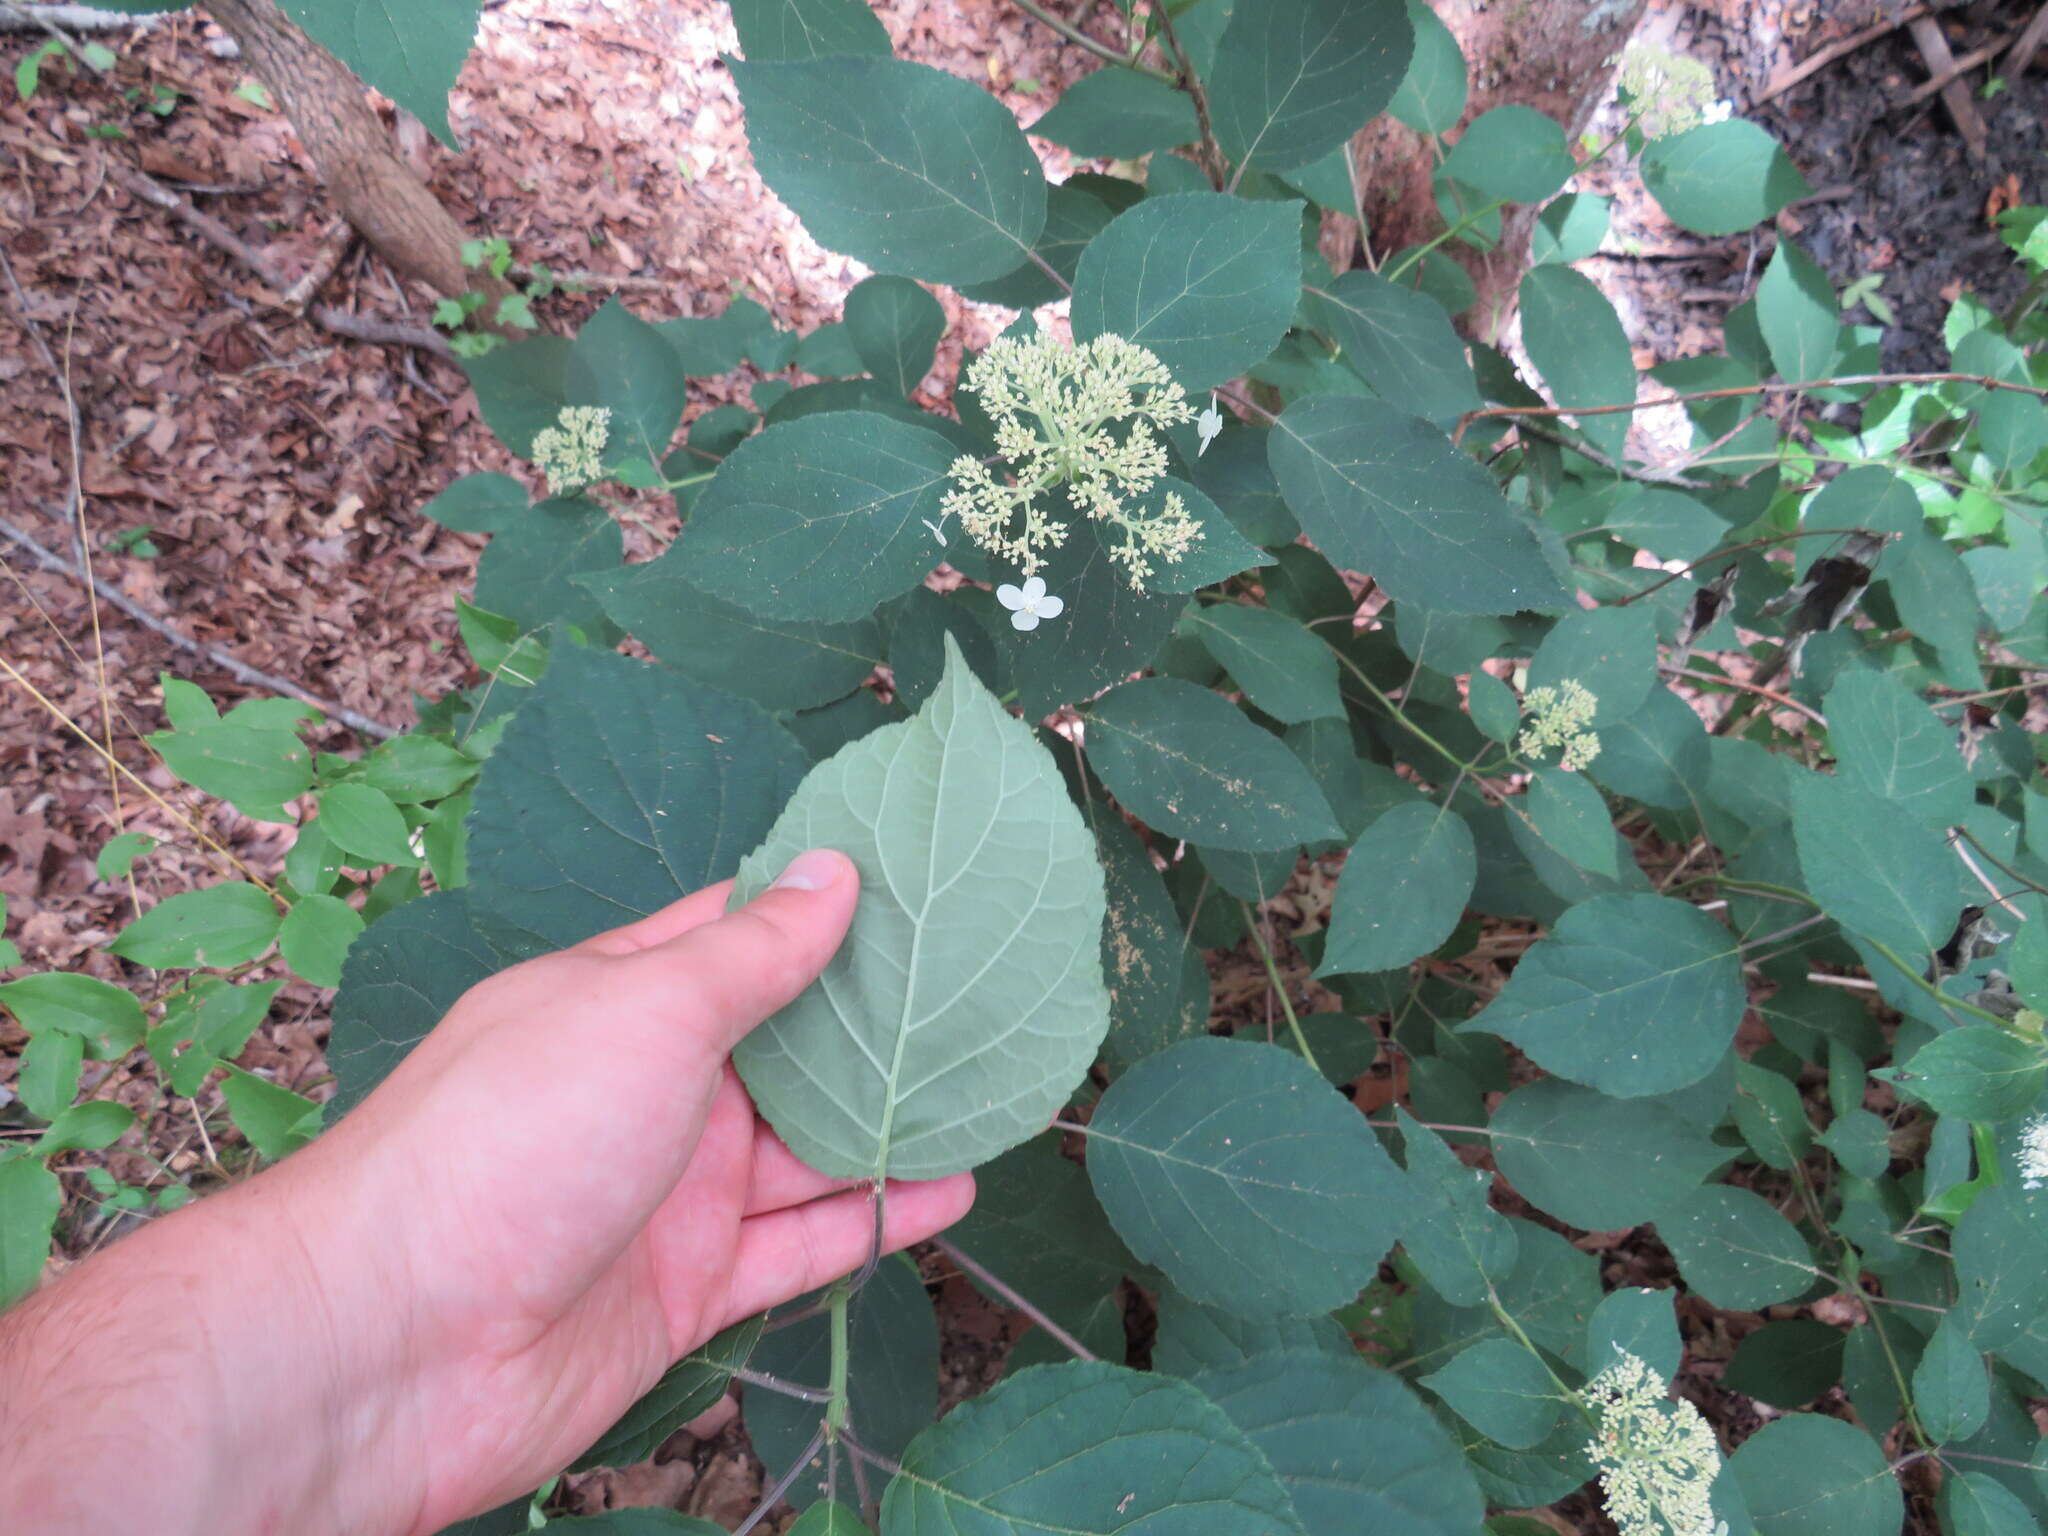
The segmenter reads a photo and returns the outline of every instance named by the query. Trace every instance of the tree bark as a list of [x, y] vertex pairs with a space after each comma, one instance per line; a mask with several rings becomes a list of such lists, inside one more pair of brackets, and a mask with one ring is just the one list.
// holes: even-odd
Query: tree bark
[[[1565, 125], [1568, 142], [1575, 142], [1606, 92], [1615, 59], [1633, 33], [1645, 8], [1645, 0], [1524, 0], [1516, 5], [1494, 0], [1428, 0], [1462, 46], [1467, 63], [1470, 93], [1461, 127], [1494, 107], [1512, 103], [1533, 107]], [[1383, 256], [1434, 237], [1445, 228], [1434, 199], [1435, 156], [1417, 133], [1385, 116], [1369, 128], [1354, 148], [1374, 250]], [[1494, 339], [1511, 311], [1513, 294], [1524, 266], [1536, 209], [1512, 206], [1505, 213], [1502, 244], [1488, 254], [1454, 243], [1443, 247], [1470, 270], [1479, 295], [1468, 322], [1481, 339]]]
[[463, 267], [459, 253], [465, 234], [452, 215], [397, 153], [393, 139], [367, 101], [361, 81], [278, 10], [275, 0], [207, 0], [207, 11], [239, 44], [244, 59], [275, 95], [339, 210], [393, 268], [451, 298], [473, 291], [483, 291], [493, 302], [510, 289], [488, 274]]

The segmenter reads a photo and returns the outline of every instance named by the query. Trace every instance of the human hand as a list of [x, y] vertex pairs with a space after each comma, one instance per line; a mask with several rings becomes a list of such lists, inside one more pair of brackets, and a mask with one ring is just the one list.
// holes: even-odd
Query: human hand
[[[504, 972], [472, 989], [378, 1089], [334, 1129], [269, 1173], [153, 1226], [35, 1298], [0, 1326], [0, 1372], [60, 1339], [88, 1353], [134, 1332], [62, 1327], [66, 1289], [88, 1307], [149, 1294], [180, 1297], [151, 1353], [154, 1369], [188, 1384], [200, 1365], [217, 1390], [185, 1415], [176, 1473], [209, 1528], [429, 1532], [530, 1489], [576, 1457], [677, 1359], [724, 1326], [820, 1286], [863, 1262], [873, 1237], [870, 1196], [807, 1169], [758, 1119], [727, 1058], [735, 1041], [807, 986], [835, 951], [852, 916], [859, 877], [841, 855], [809, 853], [745, 909], [725, 915], [728, 885], [709, 887], [639, 922]], [[950, 1226], [972, 1202], [972, 1180], [966, 1176], [888, 1189], [884, 1245], [897, 1248]], [[38, 1472], [0, 1432], [0, 1501], [21, 1510], [8, 1479]], [[132, 1436], [122, 1460], [150, 1499], [151, 1529], [175, 1529], [135, 1461]], [[65, 1519], [28, 1529], [106, 1530], [64, 1505]], [[90, 1391], [90, 1359], [52, 1384]]]

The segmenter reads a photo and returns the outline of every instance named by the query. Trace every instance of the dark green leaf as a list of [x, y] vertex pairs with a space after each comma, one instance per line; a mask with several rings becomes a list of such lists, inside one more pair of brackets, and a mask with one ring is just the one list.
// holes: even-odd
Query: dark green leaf
[[1643, 183], [1673, 222], [1700, 235], [1725, 236], [1751, 229], [1812, 190], [1776, 140], [1754, 123], [1733, 118], [1653, 140], [1639, 162]]
[[1317, 974], [1374, 972], [1403, 965], [1443, 944], [1460, 920], [1476, 879], [1476, 857], [1470, 830], [1457, 812], [1430, 804], [1398, 806], [1379, 817], [1349, 851], [1333, 902], [1329, 942]]
[[1634, 1355], [1667, 1379], [1676, 1378], [1681, 1364], [1683, 1348], [1673, 1305], [1680, 1294], [1676, 1289], [1654, 1289], [1627, 1287], [1606, 1293], [1587, 1322], [1585, 1368], [1590, 1376], [1614, 1364], [1620, 1352]]
[[1212, 1039], [1190, 1040], [1137, 1064], [1110, 1086], [1090, 1123], [1089, 1175], [1114, 1227], [1139, 1258], [1160, 1268], [1190, 1297], [1252, 1319], [1308, 1314], [1348, 1301], [1369, 1281], [1410, 1211], [1406, 1183], [1356, 1110], [1298, 1057], [1273, 1047]]
[[494, 473], [474, 473], [459, 479], [420, 509], [420, 515], [448, 528], [463, 532], [496, 534], [513, 525], [528, 509], [530, 498], [524, 485], [506, 475]]
[[2016, 1118], [2034, 1107], [2048, 1078], [2048, 1055], [2038, 1043], [2020, 1038], [1994, 1025], [1972, 1023], [1931, 1039], [1899, 1067], [1876, 1070], [1871, 1076], [1893, 1083], [1900, 1091], [1946, 1115], [1953, 1114], [1974, 1122], [1995, 1123]]
[[1548, 936], [1525, 954], [1499, 996], [1468, 1026], [1505, 1037], [1546, 1069], [1614, 1096], [1631, 1097], [1666, 1093], [1698, 1081], [1714, 1069], [1731, 1044], [1746, 1005], [1739, 953], [1729, 930], [1686, 903], [1650, 894], [1599, 895], [1570, 908]]
[[335, 1116], [353, 1107], [384, 1078], [469, 987], [524, 955], [504, 955], [480, 935], [469, 907], [469, 892], [438, 893], [405, 905], [372, 924], [349, 951], [325, 1054], [337, 1080], [331, 1108]]
[[543, 336], [499, 345], [462, 363], [476, 397], [479, 411], [491, 431], [517, 458], [530, 459], [534, 435], [556, 424], [561, 408], [569, 403], [567, 377], [573, 342], [563, 336]]
[[[1610, 302], [1590, 280], [1571, 267], [1554, 263], [1531, 268], [1519, 286], [1526, 347], [1557, 405], [1569, 409], [1633, 404], [1636, 397], [1637, 377], [1629, 341]], [[1587, 438], [1614, 460], [1622, 457], [1633, 413], [1618, 410], [1578, 415], [1578, 426]]]
[[1600, 730], [1601, 750], [1587, 771], [1606, 790], [1657, 807], [1691, 809], [1710, 772], [1709, 739], [1697, 713], [1667, 686], [1652, 686], [1640, 710]]
[[1453, 129], [1462, 117], [1467, 99], [1466, 63], [1457, 39], [1424, 0], [1407, 0], [1407, 9], [1415, 34], [1415, 45], [1408, 68], [1387, 110], [1403, 124], [1421, 134], [1441, 135]]
[[1597, 705], [1592, 728], [1601, 731], [1637, 716], [1657, 682], [1657, 637], [1653, 617], [1642, 607], [1610, 608], [1571, 611], [1558, 620], [1532, 657], [1527, 678], [1529, 688], [1558, 685], [1574, 679], [1596, 697]]
[[1482, 405], [1463, 341], [1451, 327], [1449, 316], [1434, 300], [1360, 268], [1340, 275], [1327, 289], [1310, 289], [1312, 315], [1337, 339], [1347, 363], [1381, 396], [1446, 429], [1464, 413]]
[[1613, 878], [1619, 877], [1621, 856], [1604, 796], [1582, 775], [1552, 767], [1541, 767], [1532, 775], [1527, 808], [1536, 832], [1559, 853], [1590, 873]]
[[1121, 818], [1100, 810], [1091, 817], [1105, 879], [1106, 915], [1102, 944], [1103, 974], [1110, 998], [1111, 1028], [1104, 1046], [1104, 1059], [1114, 1072], [1206, 1029], [1209, 1013], [1209, 978], [1199, 950], [1181, 924], [1149, 852]]
[[692, 563], [678, 545], [654, 561], [581, 580], [598, 597], [609, 617], [644, 643], [662, 661], [697, 682], [747, 697], [773, 710], [801, 709], [824, 704], [852, 692], [882, 660], [881, 630], [871, 616], [845, 625], [766, 619], [695, 588], [687, 579]]
[[2042, 1195], [2007, 1182], [1981, 1194], [1957, 1223], [1952, 1244], [1958, 1293], [1957, 1312], [1966, 1325], [1970, 1339], [1979, 1350], [2005, 1351], [2024, 1337], [2048, 1305], [2048, 1223], [2042, 1222]]
[[1337, 662], [1328, 645], [1296, 620], [1269, 608], [1226, 603], [1203, 605], [1189, 613], [1189, 624], [1217, 662], [1225, 668], [1255, 706], [1284, 723], [1295, 724], [1318, 718], [1344, 719], [1345, 707], [1338, 686]]
[[1036, 719], [1064, 704], [1082, 701], [1151, 664], [1173, 630], [1175, 619], [1187, 603], [1184, 597], [1132, 587], [1097, 536], [1095, 523], [1075, 529], [1061, 547], [1051, 551], [1041, 572], [1050, 590], [1067, 604], [1065, 613], [1027, 633], [1001, 623], [996, 630], [997, 648], [1005, 655], [1025, 713]]
[[1337, 565], [1373, 576], [1397, 602], [1412, 600], [1447, 614], [1496, 614], [1568, 605], [1568, 594], [1543, 554], [1533, 530], [1503, 498], [1484, 471], [1431, 425], [1382, 401], [1323, 395], [1294, 403], [1271, 434], [1272, 465], [1284, 496], [1307, 534]]
[[803, 772], [804, 756], [791, 738], [755, 706], [691, 684], [665, 669], [580, 647], [564, 647], [536, 694], [513, 719], [476, 789], [468, 859], [476, 908], [559, 947], [656, 911], [690, 892], [734, 873], [742, 856], [762, 837]]
[[360, 776], [363, 783], [402, 804], [424, 804], [439, 801], [461, 789], [477, 772], [477, 763], [460, 751], [428, 736], [408, 735], [388, 741], [360, 760]]
[[1727, 1473], [1739, 1486], [1758, 1531], [1771, 1536], [1870, 1536], [1898, 1531], [1904, 1517], [1903, 1498], [1882, 1451], [1869, 1435], [1844, 1421], [1819, 1414], [1799, 1414], [1772, 1421], [1744, 1442], [1727, 1464]]
[[580, 575], [613, 572], [623, 563], [624, 545], [621, 527], [603, 508], [584, 498], [542, 501], [518, 523], [493, 537], [478, 560], [476, 596], [477, 605], [510, 620], [519, 632], [533, 632], [560, 621], [615, 640], [593, 595], [576, 580]]
[[1657, 1232], [1676, 1258], [1685, 1283], [1714, 1306], [1736, 1311], [1755, 1310], [1802, 1296], [1819, 1276], [1805, 1239], [1771, 1203], [1745, 1189], [1717, 1185], [1695, 1192], [1657, 1218]]
[[1970, 1439], [1982, 1427], [1991, 1410], [1990, 1379], [1985, 1358], [1955, 1313], [1942, 1318], [1912, 1375], [1912, 1396], [1922, 1428], [1937, 1442], [1952, 1442]]
[[1389, 104], [1407, 71], [1415, 37], [1404, 0], [1266, 0], [1262, 5], [1240, 4], [1233, 13], [1207, 81], [1210, 112], [1217, 143], [1240, 170], [1284, 171], [1308, 165], [1339, 146]]
[[771, 425], [733, 450], [699, 500], [672, 557], [686, 563], [690, 581], [708, 593], [770, 619], [852, 623], [865, 619], [880, 604], [911, 588], [943, 555], [943, 543], [928, 524], [937, 524], [955, 447], [936, 432], [871, 412], [834, 412]]
[[658, 329], [635, 316], [613, 297], [580, 328], [564, 371], [568, 404], [606, 408], [611, 412], [605, 458], [612, 464], [629, 454], [660, 464], [680, 422], [689, 382], [680, 354]]
[[1069, 1536], [1106, 1536], [1138, 1530], [1157, 1536], [1307, 1536], [1267, 1459], [1204, 1393], [1174, 1377], [1138, 1373], [1098, 1362], [1027, 1369], [957, 1409], [912, 1442], [883, 1497], [882, 1526], [893, 1534], [973, 1530], [977, 1536], [1029, 1536], [1054, 1530]]
[[1417, 1122], [1403, 1109], [1397, 1109], [1406, 1155], [1410, 1187], [1416, 1197], [1417, 1211], [1401, 1235], [1402, 1245], [1431, 1288], [1454, 1306], [1476, 1306], [1485, 1300], [1489, 1286], [1512, 1271], [1519, 1247], [1513, 1226], [1489, 1205], [1488, 1194], [1492, 1181], [1483, 1171], [1462, 1163], [1440, 1137]]
[[[975, 1208], [946, 1234], [949, 1240], [1039, 1308], [1071, 1329], [1138, 1267], [1110, 1227], [1080, 1165], [1062, 1156], [1051, 1138], [1037, 1136], [976, 1170], [977, 1195]], [[1010, 1305], [1002, 1294], [983, 1286], [989, 1300], [998, 1306]]]
[[908, 278], [878, 276], [867, 278], [853, 288], [845, 300], [845, 324], [853, 346], [867, 372], [900, 396], [910, 396], [928, 373], [947, 322], [943, 308], [928, 291]]
[[1496, 200], [1529, 203], [1541, 202], [1560, 189], [1577, 168], [1565, 142], [1564, 128], [1553, 118], [1524, 105], [1494, 107], [1468, 125], [1440, 169], [1439, 175], [1461, 181]]
[[1586, 259], [1597, 252], [1609, 229], [1611, 198], [1587, 193], [1573, 193], [1556, 198], [1544, 208], [1532, 233], [1532, 261], [1538, 264], [1554, 262], [1568, 265]]
[[732, 70], [745, 108], [749, 141], [761, 176], [821, 244], [885, 272], [956, 285], [1000, 277], [1024, 263], [1045, 222], [1046, 185], [1039, 163], [1007, 108], [968, 82], [920, 63], [864, 55], [735, 65]]
[[1122, 685], [1100, 700], [1087, 715], [1090, 761], [1119, 801], [1154, 828], [1172, 835], [1235, 851], [1271, 850], [1338, 836], [1339, 830], [1322, 795], [1297, 757], [1213, 692], [1176, 679], [1155, 678]]
[[1327, 1315], [1251, 1322], [1219, 1309], [1200, 1305], [1168, 1286], [1157, 1297], [1158, 1329], [1153, 1348], [1153, 1368], [1170, 1375], [1186, 1377], [1230, 1369], [1278, 1351], [1314, 1351], [1355, 1358], [1353, 1342], [1340, 1324]]
[[369, 85], [418, 118], [447, 146], [458, 149], [447, 115], [447, 99], [474, 41], [483, 0], [449, 0], [424, 8], [399, 10], [381, 0], [281, 0], [281, 8], [313, 41], [337, 56]]
[[1189, 393], [1196, 393], [1244, 373], [1270, 353], [1290, 327], [1299, 298], [1299, 204], [1282, 201], [1254, 203], [1214, 192], [1150, 198], [1116, 217], [1083, 252], [1074, 280], [1071, 323], [1077, 343], [1111, 332], [1154, 352]]
[[1501, 1102], [1490, 1124], [1498, 1169], [1530, 1203], [1567, 1224], [1593, 1231], [1616, 1230], [1654, 1220], [1695, 1191], [1729, 1156], [1701, 1132], [1675, 1119], [1666, 1105], [1650, 1099], [1616, 1099], [1552, 1077], [1519, 1087]]
[[1821, 268], [1789, 238], [1782, 238], [1758, 285], [1756, 300], [1757, 321], [1779, 376], [1787, 382], [1807, 382], [1827, 378], [1836, 357], [1840, 327], [1835, 291]]
[[[1032, 250], [1070, 285], [1083, 252], [1113, 217], [1113, 206], [1094, 191], [1113, 179], [1080, 174], [1049, 189], [1046, 223]], [[956, 287], [961, 298], [1023, 310], [1054, 302], [1065, 296], [1066, 291], [1036, 264], [1028, 262], [1000, 279]]]
[[1113, 66], [1097, 70], [1070, 85], [1051, 110], [1039, 117], [1026, 131], [1065, 147], [1081, 158], [1136, 159], [1152, 151], [1192, 142], [1199, 135], [1192, 99], [1169, 82]]
[[1481, 1494], [1456, 1445], [1401, 1379], [1352, 1356], [1296, 1348], [1260, 1355], [1241, 1364], [1202, 1371], [1194, 1381], [1266, 1454], [1307, 1530], [1331, 1536], [1471, 1536], [1484, 1509]]
[[891, 54], [890, 37], [872, 8], [861, 0], [732, 0], [733, 18], [743, 55], [751, 62], [820, 58], [841, 54]]
[[1829, 722], [1829, 741], [1837, 759], [1841, 778], [1900, 807], [1925, 823], [1944, 828], [1963, 819], [1976, 797], [1957, 750], [1955, 732], [1894, 674], [1861, 670], [1844, 673], [1826, 695], [1823, 707]]
[[[1792, 785], [1793, 830], [1807, 889], [1827, 914], [1859, 934], [1890, 946], [1910, 962], [1918, 962], [1946, 941], [1955, 924], [1954, 861], [1940, 832], [1899, 816], [1889, 803], [1845, 779], [1807, 773], [1796, 775]], [[1882, 839], [1870, 835], [1875, 828], [1884, 828]]]
[[1563, 1403], [1546, 1365], [1520, 1344], [1505, 1338], [1482, 1340], [1461, 1352], [1441, 1369], [1420, 1379], [1462, 1417], [1490, 1439], [1513, 1449], [1527, 1449], [1543, 1441], [1557, 1422]]
[[723, 1331], [680, 1360], [569, 1468], [575, 1472], [599, 1466], [626, 1466], [649, 1460], [670, 1436], [711, 1407], [726, 1393], [732, 1368], [746, 1364], [762, 1332], [764, 1316], [756, 1316]]
[[1812, 1401], [1837, 1383], [1841, 1376], [1845, 1336], [1842, 1330], [1810, 1319], [1789, 1319], [1770, 1322], [1741, 1341], [1723, 1376], [1723, 1386], [1788, 1411]]

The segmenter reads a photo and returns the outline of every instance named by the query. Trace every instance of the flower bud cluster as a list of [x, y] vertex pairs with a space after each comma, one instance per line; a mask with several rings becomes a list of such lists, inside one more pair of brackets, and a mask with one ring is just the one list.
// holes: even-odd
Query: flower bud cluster
[[1558, 766], [1567, 772], [1586, 768], [1597, 756], [1601, 747], [1597, 735], [1589, 729], [1597, 710], [1597, 698], [1577, 680], [1568, 679], [1555, 686], [1542, 686], [1529, 690], [1522, 703], [1530, 718], [1522, 730], [1517, 750], [1530, 757], [1558, 747], [1563, 750]]
[[544, 474], [550, 495], [562, 496], [604, 478], [603, 451], [608, 441], [611, 411], [608, 407], [568, 406], [561, 408], [556, 425], [540, 430], [533, 439], [531, 460]]
[[995, 424], [998, 454], [1007, 466], [1008, 484], [975, 458], [963, 456], [950, 467], [955, 486], [942, 504], [973, 541], [992, 554], [1014, 561], [1028, 577], [1042, 569], [1045, 551], [1063, 545], [1071, 527], [1047, 506], [1048, 494], [1063, 486], [1071, 507], [1122, 536], [1104, 541], [1134, 587], [1153, 573], [1155, 560], [1176, 564], [1203, 535], [1179, 494], [1170, 492], [1150, 505], [1147, 496], [1167, 467], [1166, 448], [1153, 429], [1189, 422], [1195, 413], [1159, 359], [1150, 351], [1112, 334], [1069, 348], [1046, 338], [999, 338], [971, 364], [962, 387], [974, 393]]
[[1625, 1536], [1715, 1536], [1726, 1529], [1713, 1515], [1709, 1494], [1723, 1461], [1711, 1429], [1693, 1403], [1670, 1400], [1666, 1380], [1637, 1356], [1619, 1351], [1617, 1360], [1586, 1383], [1579, 1397], [1598, 1419], [1598, 1428], [1587, 1450], [1599, 1469], [1607, 1512]]
[[1716, 84], [1711, 68], [1699, 60], [1648, 44], [1632, 43], [1623, 53], [1618, 79], [1646, 137], [1654, 139], [1683, 132], [1705, 123], [1725, 120], [1732, 113], [1728, 104], [1716, 100]]

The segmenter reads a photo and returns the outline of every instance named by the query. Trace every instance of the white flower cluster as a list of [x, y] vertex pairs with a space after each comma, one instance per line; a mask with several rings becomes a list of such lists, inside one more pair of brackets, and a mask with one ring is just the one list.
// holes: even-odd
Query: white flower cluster
[[1588, 728], [1597, 711], [1597, 697], [1576, 680], [1566, 679], [1555, 687], [1542, 686], [1529, 690], [1522, 703], [1531, 718], [1522, 730], [1517, 749], [1523, 754], [1532, 756], [1554, 748], [1562, 748], [1559, 767], [1567, 772], [1586, 768], [1597, 756], [1601, 748], [1597, 735]]
[[[1203, 534], [1179, 495], [1171, 492], [1153, 509], [1139, 505], [1167, 466], [1166, 449], [1152, 429], [1190, 422], [1195, 414], [1157, 356], [1117, 335], [1105, 335], [1068, 349], [1047, 338], [999, 338], [970, 365], [963, 387], [975, 393], [997, 427], [997, 449], [1012, 479], [1005, 485], [980, 461], [964, 455], [950, 467], [956, 486], [944, 499], [944, 512], [957, 515], [966, 534], [989, 553], [1018, 562], [1027, 578], [1043, 567], [1043, 551], [1063, 544], [1070, 526], [1049, 513], [1041, 498], [1062, 484], [1074, 509], [1121, 532], [1122, 540], [1109, 549], [1135, 587], [1154, 571], [1154, 559], [1175, 564]], [[1128, 422], [1120, 436], [1114, 424]]]
[[1616, 1362], [1588, 1381], [1579, 1396], [1598, 1419], [1598, 1430], [1587, 1450], [1600, 1470], [1606, 1510], [1625, 1536], [1715, 1536], [1726, 1528], [1713, 1517], [1709, 1493], [1723, 1461], [1712, 1431], [1694, 1404], [1669, 1399], [1667, 1382], [1641, 1359], [1621, 1351]]
[[1653, 139], [1686, 131], [1704, 123], [1725, 120], [1732, 110], [1727, 103], [1717, 101], [1713, 74], [1708, 65], [1696, 59], [1647, 44], [1631, 43], [1623, 53], [1618, 82], [1628, 94], [1631, 106], [1640, 114], [1639, 125], [1646, 136]]
[[541, 430], [533, 439], [531, 459], [543, 472], [550, 495], [565, 495], [605, 477], [602, 454], [608, 440], [611, 410], [605, 407], [569, 406], [561, 408], [556, 425]]
[[2032, 1118], [2022, 1130], [2018, 1160], [2024, 1188], [2028, 1190], [2040, 1189], [2048, 1180], [2048, 1113]]

